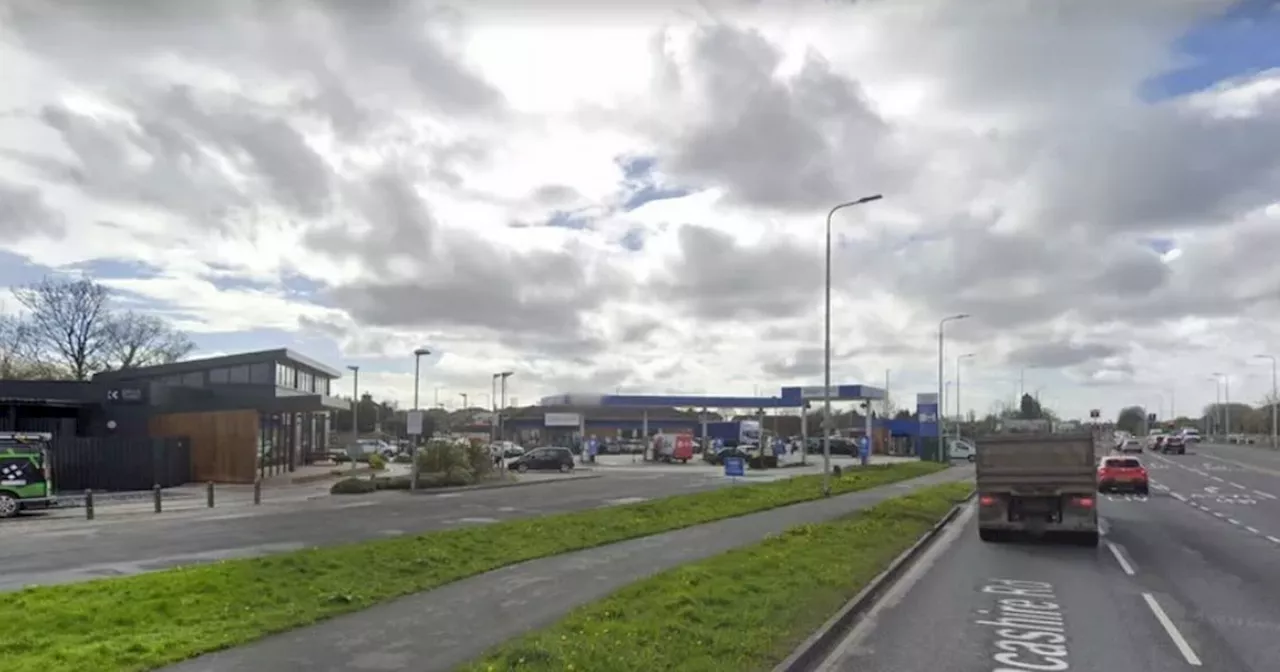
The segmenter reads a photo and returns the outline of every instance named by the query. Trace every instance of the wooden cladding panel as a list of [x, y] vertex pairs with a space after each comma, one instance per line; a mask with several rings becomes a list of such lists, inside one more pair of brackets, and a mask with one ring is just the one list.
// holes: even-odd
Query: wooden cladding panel
[[259, 413], [254, 410], [162, 414], [151, 418], [149, 423], [150, 435], [160, 437], [188, 437], [190, 444], [193, 479], [198, 482], [211, 481], [225, 483], [252, 483], [256, 476], [256, 457], [259, 447]]

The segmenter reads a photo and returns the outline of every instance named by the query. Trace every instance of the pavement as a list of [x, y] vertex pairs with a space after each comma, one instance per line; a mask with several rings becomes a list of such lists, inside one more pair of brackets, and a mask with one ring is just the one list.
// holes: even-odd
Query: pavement
[[701, 473], [632, 472], [590, 473], [567, 479], [558, 474], [525, 474], [520, 479], [555, 481], [536, 485], [413, 495], [392, 491], [365, 495], [313, 497], [296, 501], [274, 501], [265, 493], [263, 506], [233, 505], [220, 499], [216, 509], [207, 509], [198, 497], [193, 510], [110, 516], [102, 509], [95, 521], [28, 516], [0, 522], [0, 529], [12, 543], [0, 544], [0, 592], [37, 584], [63, 583], [155, 571], [176, 566], [273, 553], [527, 517], [636, 502], [727, 486], [729, 480]]
[[[623, 587], [653, 574], [750, 544], [798, 525], [829, 520], [928, 485], [972, 478], [972, 468], [966, 465], [906, 482], [716, 522], [667, 533], [523, 563], [453, 583], [446, 586], [262, 640], [246, 646], [207, 655], [166, 668], [172, 672], [225, 672], [243, 670], [272, 670], [276, 672], [401, 671], [432, 672], [452, 670], [511, 638], [554, 623], [577, 607], [602, 598]], [[616, 491], [620, 482], [611, 478], [588, 481]]]
[[890, 672], [943, 669], [953, 672], [1004, 670], [1128, 670], [1158, 672], [1199, 669], [1232, 672], [1275, 672], [1280, 652], [1280, 454], [1262, 447], [1201, 445], [1184, 456], [1143, 454], [1152, 478], [1151, 496], [1099, 495], [1099, 507], [1104, 537], [1097, 549], [1031, 542], [981, 543], [969, 507], [875, 607], [819, 669], [826, 671]]

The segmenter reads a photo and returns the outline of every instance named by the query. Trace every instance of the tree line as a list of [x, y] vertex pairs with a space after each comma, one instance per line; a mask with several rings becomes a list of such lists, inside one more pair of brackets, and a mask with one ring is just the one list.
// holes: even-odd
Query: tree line
[[[1276, 402], [1266, 398], [1262, 403], [1256, 406], [1235, 402], [1228, 404], [1210, 404], [1205, 407], [1199, 417], [1182, 416], [1171, 420], [1164, 418], [1157, 418], [1157, 423], [1163, 426], [1170, 424], [1179, 427], [1199, 427], [1206, 431], [1216, 430], [1221, 433], [1270, 434], [1272, 425], [1271, 415], [1272, 407]], [[1121, 410], [1117, 418], [1116, 427], [1134, 434], [1142, 433], [1146, 428], [1147, 415], [1150, 411], [1142, 406], [1130, 406]], [[1223, 422], [1229, 422], [1229, 426], [1224, 425]]]
[[22, 310], [0, 314], [0, 379], [24, 379], [87, 380], [98, 372], [142, 367], [175, 362], [187, 356], [196, 348], [187, 335], [159, 316], [122, 307], [111, 289], [91, 279], [50, 276], [38, 282], [12, 288], [12, 293]]

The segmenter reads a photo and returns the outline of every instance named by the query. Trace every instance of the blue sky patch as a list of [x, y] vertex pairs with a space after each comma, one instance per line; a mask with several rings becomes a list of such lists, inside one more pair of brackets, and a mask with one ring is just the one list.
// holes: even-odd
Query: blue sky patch
[[1224, 13], [1194, 27], [1176, 41], [1173, 47], [1178, 54], [1192, 60], [1189, 65], [1157, 76], [1147, 81], [1142, 92], [1144, 98], [1155, 101], [1181, 96], [1208, 88], [1220, 81], [1252, 74], [1280, 66], [1280, 4], [1273, 0], [1242, 0]]
[[632, 211], [648, 203], [656, 201], [677, 198], [681, 198], [690, 194], [691, 190], [680, 188], [663, 188], [650, 185], [644, 185], [627, 197], [623, 205], [624, 211]]
[[619, 243], [625, 248], [630, 251], [640, 251], [644, 249], [646, 238], [645, 231], [641, 228], [638, 227], [628, 230]]
[[1178, 248], [1175, 240], [1169, 238], [1149, 238], [1141, 241], [1147, 248], [1162, 256]]
[[551, 227], [575, 230], [588, 230], [592, 228], [593, 222], [593, 218], [586, 216], [579, 212], [554, 211], [545, 224]]

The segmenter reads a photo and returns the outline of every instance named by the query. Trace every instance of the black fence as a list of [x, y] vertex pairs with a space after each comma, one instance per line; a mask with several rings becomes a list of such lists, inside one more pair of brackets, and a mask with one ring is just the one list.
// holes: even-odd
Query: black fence
[[51, 448], [53, 477], [56, 490], [61, 493], [80, 492], [89, 489], [96, 491], [130, 491], [147, 490], [158, 484], [162, 487], [172, 487], [190, 482], [192, 477], [190, 442], [184, 438], [108, 437], [80, 438], [64, 436], [55, 438]]

